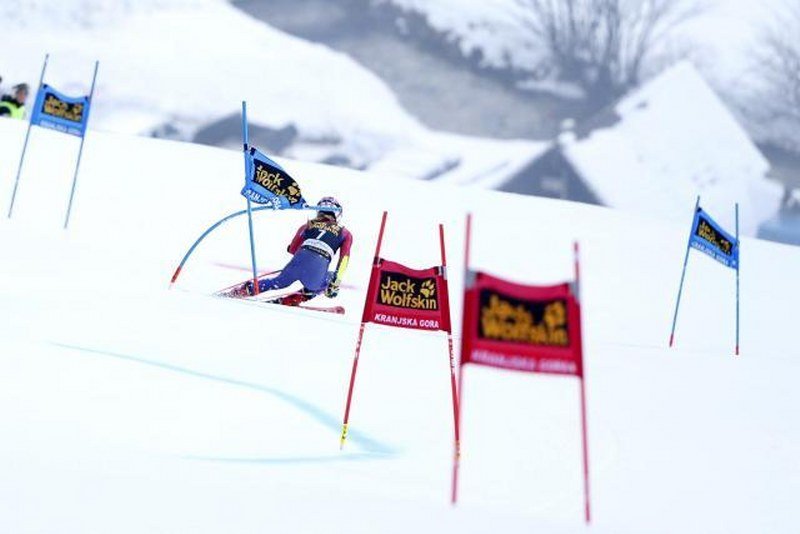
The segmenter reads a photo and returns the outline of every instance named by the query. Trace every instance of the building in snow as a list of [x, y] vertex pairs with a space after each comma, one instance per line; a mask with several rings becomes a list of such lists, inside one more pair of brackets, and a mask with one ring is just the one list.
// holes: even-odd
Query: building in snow
[[525, 169], [499, 187], [506, 191], [583, 201], [680, 220], [689, 220], [696, 196], [701, 194], [703, 206], [724, 225], [733, 229], [734, 202], [739, 202], [741, 231], [745, 235], [755, 236], [761, 224], [775, 215], [779, 209], [782, 193], [781, 186], [767, 177], [769, 164], [730, 111], [691, 64], [683, 62], [672, 67], [594, 117], [561, 134], [548, 150]]

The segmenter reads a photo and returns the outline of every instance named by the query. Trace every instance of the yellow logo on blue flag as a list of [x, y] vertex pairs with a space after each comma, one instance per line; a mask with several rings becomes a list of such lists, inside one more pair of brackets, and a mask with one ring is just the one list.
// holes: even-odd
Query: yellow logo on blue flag
[[240, 194], [254, 202], [260, 204], [271, 204], [274, 209], [303, 209], [307, 204], [302, 195], [299, 185], [280, 165], [256, 149], [252, 147], [247, 151], [246, 183]]
[[691, 233], [690, 246], [710, 256], [727, 267], [736, 269], [739, 261], [739, 241], [724, 230], [704, 211], [698, 207], [696, 211]]
[[55, 130], [64, 133], [81, 137], [85, 135], [89, 114], [90, 100], [89, 96], [77, 97], [69, 97], [59, 92], [45, 83], [38, 92], [31, 117], [31, 124]]

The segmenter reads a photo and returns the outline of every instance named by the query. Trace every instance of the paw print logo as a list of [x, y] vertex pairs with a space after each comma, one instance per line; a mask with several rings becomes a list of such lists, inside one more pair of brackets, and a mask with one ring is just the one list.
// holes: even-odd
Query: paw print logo
[[566, 325], [566, 307], [562, 301], [556, 301], [546, 306], [543, 319], [549, 330], [553, 330]]
[[435, 284], [433, 280], [429, 279], [423, 282], [420, 289], [420, 293], [426, 298], [431, 298], [435, 293]]

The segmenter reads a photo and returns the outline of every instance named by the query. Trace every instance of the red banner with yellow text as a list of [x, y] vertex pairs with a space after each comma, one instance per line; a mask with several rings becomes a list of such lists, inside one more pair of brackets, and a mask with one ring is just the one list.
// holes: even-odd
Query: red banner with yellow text
[[398, 263], [378, 258], [373, 266], [369, 284], [362, 322], [368, 322], [410, 329], [451, 331], [448, 287], [444, 268], [436, 267], [420, 270], [412, 269]]
[[501, 368], [531, 372], [583, 376], [580, 307], [568, 283], [550, 286], [533, 286], [516, 284], [482, 273], [475, 273], [474, 283], [465, 290], [462, 341], [461, 364], [472, 363]]

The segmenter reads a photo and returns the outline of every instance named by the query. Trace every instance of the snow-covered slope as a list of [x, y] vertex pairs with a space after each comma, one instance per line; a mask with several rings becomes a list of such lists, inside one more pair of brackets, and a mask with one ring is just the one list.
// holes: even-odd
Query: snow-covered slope
[[[675, 351], [665, 349], [687, 228], [590, 206], [382, 177], [284, 160], [310, 199], [333, 193], [344, 202], [346, 222], [356, 241], [347, 282], [355, 287], [341, 295], [349, 314], [339, 318], [210, 298], [208, 293], [247, 275], [246, 222], [237, 219], [207, 241], [183, 273], [178, 290], [166, 291], [169, 275], [187, 246], [210, 222], [242, 206], [240, 153], [166, 141], [90, 132], [70, 231], [60, 231], [75, 140], [36, 130], [13, 219], [0, 222], [0, 532], [32, 532], [582, 532], [578, 388], [574, 380], [472, 368], [466, 371], [461, 504], [452, 510], [448, 503], [451, 432], [446, 344], [441, 336], [369, 327], [363, 347], [348, 447], [338, 452], [339, 423], [380, 211], [390, 210], [384, 255], [420, 267], [437, 262], [436, 223], [445, 223], [456, 316], [458, 312], [464, 211], [475, 213], [474, 265], [521, 281], [548, 282], [571, 276], [571, 239], [581, 241], [594, 532], [793, 533], [800, 518], [794, 500], [800, 491], [797, 362], [794, 304], [800, 300], [798, 249], [747, 239], [742, 246], [742, 357], [733, 358], [733, 274], [704, 256], [691, 256]], [[262, 268], [285, 262], [284, 243], [303, 216], [297, 213], [261, 213], [255, 226]], [[20, 122], [0, 121], [0, 201], [7, 202], [25, 126]]]
[[0, 73], [8, 84], [21, 79], [36, 84], [45, 52], [52, 53], [46, 80], [66, 93], [86, 94], [95, 58], [101, 61], [97, 93], [91, 121], [93, 128], [110, 132], [145, 134], [165, 125], [178, 131], [178, 136], [189, 140], [201, 127], [239, 112], [241, 100], [248, 100], [251, 123], [273, 128], [295, 125], [303, 142], [312, 146], [295, 148], [301, 160], [334, 155], [357, 167], [382, 166], [402, 176], [425, 178], [443, 169], [453, 172], [452, 179], [479, 174], [503, 164], [512, 172], [539, 153], [539, 144], [522, 141], [504, 142], [431, 132], [403, 110], [393, 93], [380, 79], [343, 54], [283, 33], [246, 15], [223, 0], [182, 0], [152, 1], [78, 0], [55, 5], [27, 0], [9, 0], [0, 7], [0, 38], [4, 49], [15, 51], [0, 58]]

